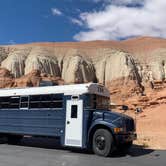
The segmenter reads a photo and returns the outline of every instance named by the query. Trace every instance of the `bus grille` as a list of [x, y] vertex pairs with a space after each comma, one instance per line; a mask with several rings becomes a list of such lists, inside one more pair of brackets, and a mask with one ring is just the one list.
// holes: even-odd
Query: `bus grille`
[[126, 118], [126, 131], [128, 132], [136, 130], [135, 129], [135, 124], [133, 119], [130, 119]]

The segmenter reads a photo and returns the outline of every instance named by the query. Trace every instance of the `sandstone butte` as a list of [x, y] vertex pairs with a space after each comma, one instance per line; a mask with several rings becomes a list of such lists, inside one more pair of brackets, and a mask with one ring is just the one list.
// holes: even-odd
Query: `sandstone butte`
[[166, 149], [166, 135], [165, 131], [166, 125], [166, 49], [166, 39], [147, 37], [139, 37], [121, 41], [101, 41], [79, 42], [49, 43], [51, 42], [13, 45], [0, 45], [0, 61], [1, 65], [0, 72], [0, 88], [11, 87], [16, 87], [39, 86], [40, 81], [50, 81], [57, 85], [62, 84], [97, 82], [105, 85], [110, 90], [111, 96], [111, 102], [118, 105], [127, 104], [131, 110], [127, 113], [135, 118], [134, 109], [138, 107], [142, 108], [143, 112], [136, 116], [137, 120], [137, 126], [138, 140], [136, 143], [152, 148], [161, 149]]

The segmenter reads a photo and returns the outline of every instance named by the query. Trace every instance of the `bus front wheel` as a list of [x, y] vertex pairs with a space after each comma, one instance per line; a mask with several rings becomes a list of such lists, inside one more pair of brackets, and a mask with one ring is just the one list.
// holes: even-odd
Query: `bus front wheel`
[[98, 155], [107, 157], [108, 156], [112, 153], [113, 149], [113, 141], [114, 141], [111, 132], [106, 129], [97, 129], [94, 134], [93, 136], [93, 140], [92, 144], [93, 152]]

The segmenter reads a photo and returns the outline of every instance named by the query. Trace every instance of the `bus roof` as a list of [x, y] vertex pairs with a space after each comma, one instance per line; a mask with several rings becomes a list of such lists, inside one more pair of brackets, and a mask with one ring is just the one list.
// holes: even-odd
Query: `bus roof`
[[108, 90], [108, 89], [101, 85], [96, 83], [89, 83], [85, 84], [81, 84], [65, 85], [53, 86], [35, 87], [17, 88], [10, 88], [0, 89], [0, 97], [7, 96], [19, 96], [32, 95], [49, 94], [61, 94], [61, 93], [65, 95], [79, 95], [87, 93], [91, 94], [95, 94], [107, 97], [111, 96]]

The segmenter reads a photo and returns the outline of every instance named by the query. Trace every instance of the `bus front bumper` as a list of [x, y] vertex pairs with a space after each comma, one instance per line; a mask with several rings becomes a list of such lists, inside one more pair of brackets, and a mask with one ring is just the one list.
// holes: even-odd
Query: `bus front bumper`
[[117, 134], [115, 135], [116, 143], [119, 144], [125, 143], [133, 141], [137, 139], [137, 134], [133, 132], [134, 133], [121, 134]]

